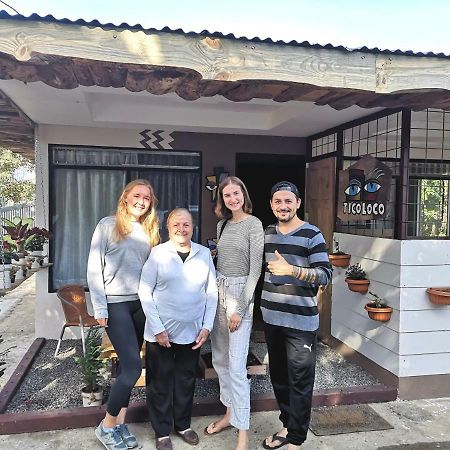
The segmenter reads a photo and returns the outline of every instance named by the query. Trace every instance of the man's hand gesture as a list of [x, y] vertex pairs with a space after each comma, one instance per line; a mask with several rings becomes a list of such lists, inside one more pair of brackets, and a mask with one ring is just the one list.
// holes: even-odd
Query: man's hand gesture
[[283, 256], [279, 254], [279, 252], [275, 249], [275, 255], [276, 259], [272, 261], [268, 262], [268, 268], [270, 272], [274, 275], [279, 276], [291, 276], [292, 274], [293, 266], [288, 263]]

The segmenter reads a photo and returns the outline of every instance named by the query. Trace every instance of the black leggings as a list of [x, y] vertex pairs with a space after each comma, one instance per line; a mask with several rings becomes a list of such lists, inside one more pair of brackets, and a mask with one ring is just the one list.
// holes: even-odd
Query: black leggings
[[121, 409], [128, 406], [129, 401], [132, 389], [139, 378], [141, 374], [142, 367], [140, 354], [140, 350], [142, 346], [145, 322], [145, 318], [140, 301], [136, 301], [108, 304], [108, 325], [106, 331], [119, 359], [119, 366], [118, 375], [114, 384], [112, 385], [107, 406], [107, 412], [113, 416], [117, 416]]

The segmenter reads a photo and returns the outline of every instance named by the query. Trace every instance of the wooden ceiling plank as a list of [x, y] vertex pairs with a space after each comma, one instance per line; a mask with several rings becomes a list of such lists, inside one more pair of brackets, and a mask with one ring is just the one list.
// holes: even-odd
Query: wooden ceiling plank
[[4, 92], [0, 90], [0, 98], [1, 98], [8, 103], [11, 107], [15, 109], [24, 122], [34, 129], [35, 124], [34, 123], [22, 110], [22, 109], [15, 104]]
[[[376, 87], [375, 68], [375, 55], [353, 52], [353, 53], [332, 49], [322, 49], [257, 42], [245, 42], [227, 38], [211, 40], [203, 36], [185, 35], [177, 33], [133, 31], [119, 28], [106, 30], [96, 27], [33, 21], [22, 21], [0, 19], [0, 51], [20, 61], [31, 61], [39, 55], [49, 55], [125, 64], [149, 65], [156, 67], [182, 67], [197, 72], [204, 79], [213, 79], [230, 81], [249, 80], [256, 80], [293, 82], [341, 88], [362, 89], [374, 91]], [[17, 38], [17, 29], [21, 30], [20, 39]]]

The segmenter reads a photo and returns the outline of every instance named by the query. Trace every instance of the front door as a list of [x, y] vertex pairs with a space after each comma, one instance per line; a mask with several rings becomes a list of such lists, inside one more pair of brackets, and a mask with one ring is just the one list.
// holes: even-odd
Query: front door
[[[311, 162], [306, 170], [306, 182], [305, 205], [307, 216], [307, 220], [318, 227], [322, 232], [327, 243], [328, 250], [332, 251], [333, 243], [335, 197], [335, 158], [328, 158], [322, 160]], [[324, 340], [331, 335], [331, 285], [324, 288], [320, 288], [318, 296], [318, 304], [320, 317], [319, 338]]]

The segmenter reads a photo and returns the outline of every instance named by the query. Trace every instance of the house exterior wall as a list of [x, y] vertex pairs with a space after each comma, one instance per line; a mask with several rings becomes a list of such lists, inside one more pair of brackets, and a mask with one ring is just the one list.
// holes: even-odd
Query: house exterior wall
[[[414, 377], [423, 377], [450, 374], [450, 307], [434, 305], [428, 299], [426, 287], [450, 285], [450, 240], [395, 240], [335, 233], [335, 238], [343, 251], [352, 255], [351, 264], [359, 262], [366, 271], [370, 280], [369, 290], [387, 299], [388, 303], [394, 310], [390, 321], [385, 323], [376, 322], [368, 318], [364, 306], [369, 300], [369, 295], [363, 295], [349, 291], [345, 282], [345, 269], [335, 268], [333, 276], [332, 321], [332, 335], [398, 377], [400, 386], [402, 380], [410, 380]], [[408, 397], [420, 396], [420, 392], [408, 393]]]
[[385, 323], [376, 322], [368, 318], [364, 305], [369, 301], [368, 294], [355, 293], [349, 290], [345, 281], [345, 268], [334, 268], [333, 273], [331, 325], [332, 335], [376, 363], [398, 376], [399, 370], [399, 349], [400, 303], [401, 241], [339, 233], [335, 233], [334, 239], [338, 241], [340, 249], [351, 255], [351, 264], [360, 263], [367, 273], [370, 280], [369, 289], [381, 297], [385, 297], [394, 310], [390, 321]]
[[[197, 151], [202, 153], [202, 180], [201, 213], [202, 239], [205, 243], [207, 238], [215, 235], [216, 220], [212, 211], [211, 193], [205, 188], [206, 176], [212, 174], [214, 167], [223, 167], [232, 175], [235, 171], [236, 153], [255, 153], [297, 155], [304, 155], [306, 151], [306, 139], [282, 137], [174, 132], [170, 134], [174, 140], [171, 144], [173, 149], [183, 151]], [[48, 144], [123, 147], [142, 149], [140, 130], [129, 130], [109, 128], [97, 128], [45, 125], [40, 125], [36, 132], [37, 155], [36, 162], [36, 225], [49, 227], [49, 200]], [[63, 314], [55, 293], [48, 293], [48, 270], [37, 272], [36, 289], [36, 337], [57, 338], [63, 323]], [[70, 337], [70, 332], [66, 332], [66, 337]]]

